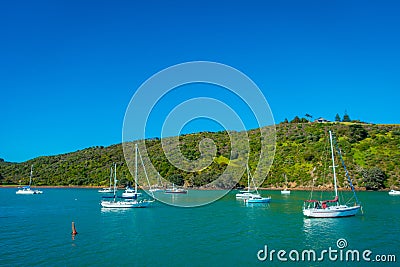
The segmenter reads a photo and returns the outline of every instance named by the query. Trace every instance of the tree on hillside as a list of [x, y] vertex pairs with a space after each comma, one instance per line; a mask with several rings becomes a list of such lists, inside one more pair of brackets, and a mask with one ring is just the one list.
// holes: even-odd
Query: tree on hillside
[[309, 118], [308, 119], [308, 121], [311, 121], [313, 117], [313, 116], [307, 113], [306, 112], [305, 117]]
[[288, 119], [286, 117], [283, 122], [284, 123], [289, 123]]
[[378, 190], [386, 187], [385, 186], [384, 183], [387, 178], [386, 174], [379, 168], [377, 167], [372, 167], [374, 168], [367, 169], [363, 169], [362, 171], [363, 183], [367, 190]]
[[361, 141], [368, 137], [368, 133], [362, 125], [356, 124], [354, 124], [349, 126], [350, 134], [350, 143], [353, 143]]
[[347, 115], [347, 111], [346, 111], [343, 117], [343, 120], [341, 121], [346, 122], [351, 122], [351, 120], [348, 114]]
[[289, 122], [292, 123], [300, 123], [301, 121], [299, 117], [298, 116], [294, 116], [296, 117], [291, 121]]
[[340, 115], [338, 114], [336, 114], [335, 118], [335, 122], [340, 122], [341, 120]]
[[180, 174], [174, 174], [172, 175], [167, 178], [170, 182], [175, 184], [179, 186], [183, 186], [184, 184], [184, 179], [182, 175]]

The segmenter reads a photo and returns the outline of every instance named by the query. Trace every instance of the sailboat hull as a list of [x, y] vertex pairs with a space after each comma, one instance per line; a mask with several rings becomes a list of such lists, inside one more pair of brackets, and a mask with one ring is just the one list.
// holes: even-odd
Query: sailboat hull
[[390, 190], [388, 194], [394, 196], [400, 196], [400, 191], [394, 190]]
[[271, 199], [270, 197], [258, 197], [254, 198], [249, 198], [244, 200], [247, 204], [256, 203], [270, 203]]
[[236, 199], [244, 199], [242, 200], [248, 199], [254, 197], [260, 197], [260, 195], [256, 193], [248, 192], [244, 192], [236, 194]]
[[360, 209], [359, 205], [351, 207], [349, 207], [345, 205], [341, 205], [337, 206], [334, 206], [328, 207], [324, 209], [320, 208], [307, 208], [303, 209], [303, 212], [304, 216], [308, 217], [317, 218], [329, 218], [346, 217], [353, 216], [357, 214]]
[[29, 189], [21, 189], [17, 191], [16, 190], [16, 194], [26, 195], [41, 194], [44, 192], [39, 190], [34, 190], [27, 188]]
[[38, 194], [36, 193], [32, 190], [19, 190], [15, 193], [18, 194], [25, 195], [29, 195]]
[[150, 201], [146, 201], [142, 200], [142, 201], [104, 201], [101, 202], [101, 206], [105, 208], [144, 208], [148, 206], [152, 202]]
[[100, 193], [111, 193], [112, 194], [113, 193], [113, 189], [111, 188], [104, 188], [97, 191]]

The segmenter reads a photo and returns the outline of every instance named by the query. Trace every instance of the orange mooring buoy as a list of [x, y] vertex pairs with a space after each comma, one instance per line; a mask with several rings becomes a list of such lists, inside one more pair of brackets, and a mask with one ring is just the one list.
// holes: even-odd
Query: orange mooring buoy
[[72, 222], [72, 235], [75, 235], [79, 233], [76, 231], [75, 224], [76, 223]]

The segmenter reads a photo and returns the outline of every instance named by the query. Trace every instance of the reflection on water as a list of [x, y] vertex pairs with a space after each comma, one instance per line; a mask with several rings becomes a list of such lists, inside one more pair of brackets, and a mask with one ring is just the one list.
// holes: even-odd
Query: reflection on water
[[132, 209], [128, 208], [107, 208], [101, 207], [101, 213], [106, 213], [104, 214], [110, 213], [108, 214], [115, 213], [126, 213], [130, 211]]
[[264, 209], [269, 209], [270, 207], [270, 203], [250, 203], [242, 201], [244, 202], [244, 206], [251, 208]]
[[354, 217], [332, 218], [304, 218], [303, 221], [304, 245], [307, 247], [312, 247], [317, 249], [323, 247], [330, 246], [334, 245], [337, 240], [341, 238], [350, 239], [354, 239], [356, 234], [354, 227], [361, 219], [356, 216]]
[[337, 225], [337, 221], [341, 219], [337, 218], [338, 219], [332, 218], [306, 218], [306, 216], [303, 220], [304, 223], [303, 226], [304, 233], [310, 235], [318, 234], [322, 232], [324, 233], [328, 233], [332, 231]]

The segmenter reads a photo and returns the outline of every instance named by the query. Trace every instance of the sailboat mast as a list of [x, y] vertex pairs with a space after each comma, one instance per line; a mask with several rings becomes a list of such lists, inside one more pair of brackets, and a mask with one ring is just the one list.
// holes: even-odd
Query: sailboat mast
[[110, 181], [109, 185], [110, 183], [110, 189], [112, 185], [112, 180], [113, 172], [112, 165], [110, 168]]
[[136, 143], [135, 145], [135, 195], [137, 192], [137, 183], [138, 167], [138, 163], [137, 165], [138, 157], [138, 147]]
[[162, 180], [159, 173], [158, 171], [158, 173], [158, 178], [161, 185], [162, 188], [163, 186]]
[[247, 172], [248, 182], [248, 186], [247, 189], [248, 187], [247, 191], [250, 192], [250, 181], [249, 168], [247, 164], [246, 166]]
[[117, 180], [116, 175], [116, 163], [114, 163], [114, 200], [115, 202], [116, 192], [116, 184]]
[[333, 147], [332, 132], [330, 131], [329, 130], [330, 138], [331, 153], [332, 159], [332, 164], [334, 180], [335, 197], [337, 197], [338, 196], [337, 185], [336, 170], [335, 172], [336, 165], [335, 167], [334, 152]]
[[29, 187], [30, 186], [31, 186], [32, 179], [33, 173], [33, 163], [31, 166], [30, 177]]

